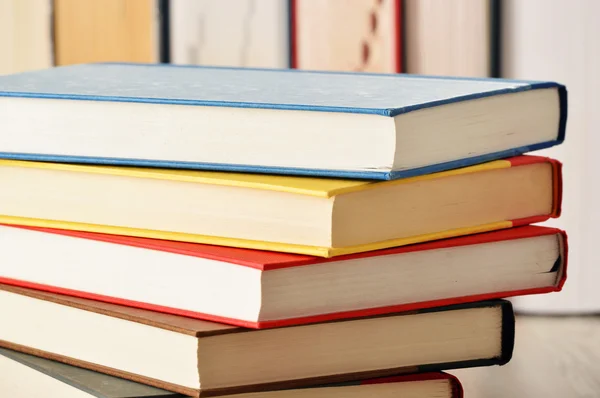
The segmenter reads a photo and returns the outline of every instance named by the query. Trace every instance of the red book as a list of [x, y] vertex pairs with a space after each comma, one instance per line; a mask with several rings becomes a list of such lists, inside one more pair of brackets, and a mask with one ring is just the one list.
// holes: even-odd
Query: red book
[[382, 314], [527, 294], [542, 293], [560, 290], [566, 278], [567, 238], [563, 231], [551, 228], [528, 226], [376, 251], [329, 258], [141, 238], [73, 231], [2, 225], [0, 229], [3, 260], [0, 264], [0, 281], [4, 283], [146, 309], [253, 328], [266, 328]]

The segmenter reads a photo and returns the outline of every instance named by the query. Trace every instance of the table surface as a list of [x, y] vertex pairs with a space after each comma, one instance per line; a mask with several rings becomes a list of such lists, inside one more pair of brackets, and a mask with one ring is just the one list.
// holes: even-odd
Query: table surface
[[465, 398], [518, 398], [522, 397], [559, 398], [600, 398], [600, 316], [567, 317], [517, 316], [515, 348], [512, 360], [505, 366], [456, 370], [450, 372], [460, 378], [465, 390]]

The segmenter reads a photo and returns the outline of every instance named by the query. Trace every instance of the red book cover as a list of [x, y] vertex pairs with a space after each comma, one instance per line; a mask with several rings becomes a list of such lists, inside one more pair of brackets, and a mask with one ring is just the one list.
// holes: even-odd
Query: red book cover
[[302, 255], [198, 244], [83, 232], [32, 227], [10, 226], [11, 227], [82, 239], [93, 240], [201, 258], [210, 259], [268, 272], [286, 268], [299, 267], [356, 259], [481, 244], [548, 235], [562, 235], [563, 251], [560, 260], [562, 269], [558, 275], [558, 280], [555, 285], [538, 288], [507, 291], [417, 302], [317, 315], [274, 320], [253, 322], [166, 306], [155, 303], [140, 302], [119, 297], [113, 297], [76, 290], [60, 286], [53, 286], [5, 277], [0, 277], [0, 282], [8, 284], [56, 293], [91, 299], [150, 310], [252, 328], [267, 328], [310, 323], [415, 310], [464, 303], [529, 294], [544, 293], [561, 290], [566, 278], [567, 250], [567, 238], [565, 232], [557, 229], [532, 226], [527, 226], [418, 244], [331, 258], [314, 257]]

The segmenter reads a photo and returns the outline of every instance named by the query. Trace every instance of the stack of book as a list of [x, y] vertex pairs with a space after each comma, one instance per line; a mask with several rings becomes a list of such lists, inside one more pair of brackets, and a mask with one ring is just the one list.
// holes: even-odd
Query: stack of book
[[24, 396], [168, 396], [177, 394], [249, 397], [450, 397], [462, 394], [458, 381], [440, 370], [507, 363], [512, 356], [515, 318], [506, 297], [561, 290], [566, 275], [567, 241], [563, 230], [528, 225], [560, 215], [561, 167], [555, 160], [521, 154], [563, 142], [566, 122], [566, 89], [557, 83], [272, 70], [121, 64], [88, 64], [0, 77], [0, 223], [0, 317], [1, 395]]

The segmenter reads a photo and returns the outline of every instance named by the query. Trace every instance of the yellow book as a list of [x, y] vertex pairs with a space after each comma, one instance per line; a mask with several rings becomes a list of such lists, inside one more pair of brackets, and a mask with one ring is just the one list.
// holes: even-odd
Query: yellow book
[[510, 227], [517, 224], [543, 220], [557, 215], [560, 207], [560, 168], [557, 162], [544, 158], [523, 156], [450, 171], [400, 180], [373, 182], [349, 180], [251, 174], [123, 167], [111, 167], [4, 160], [0, 160], [0, 222], [4, 223], [95, 232], [305, 254], [326, 257], [361, 252]]

